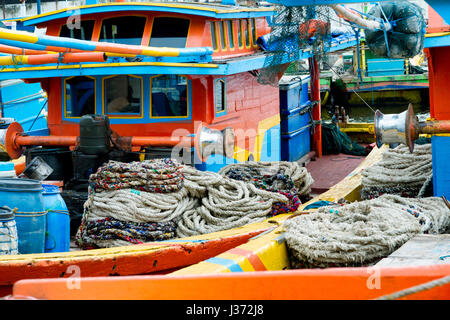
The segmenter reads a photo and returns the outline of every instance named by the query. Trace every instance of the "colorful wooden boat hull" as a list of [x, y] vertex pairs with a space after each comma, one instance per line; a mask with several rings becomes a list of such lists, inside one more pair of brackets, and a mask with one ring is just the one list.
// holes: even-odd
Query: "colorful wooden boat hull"
[[[250, 224], [239, 228], [198, 236], [161, 242], [153, 242], [140, 245], [82, 251], [6, 256], [0, 257], [0, 284], [3, 295], [9, 294], [13, 284], [19, 280], [25, 279], [48, 278], [72, 278], [74, 270], [79, 270], [81, 277], [117, 276], [138, 275], [154, 273], [168, 273], [181, 268], [196, 264], [214, 257], [248, 242], [252, 247], [255, 242], [249, 242], [250, 239], [267, 231], [273, 230], [279, 227], [282, 221], [293, 215], [285, 214], [268, 219], [263, 222]], [[363, 163], [339, 183], [323, 194], [314, 198], [301, 206], [300, 210], [310, 203], [321, 200], [333, 201], [342, 198], [352, 201], [358, 200], [361, 183], [361, 170], [380, 160], [383, 148], [375, 148]], [[278, 255], [276, 261], [274, 269], [282, 269], [286, 266], [287, 260]], [[271, 237], [273, 233], [269, 233], [259, 238], [255, 238], [258, 248], [260, 242], [265, 240], [267, 236]], [[250, 249], [244, 247], [238, 250], [241, 254]], [[254, 263], [258, 264], [256, 257]]]
[[[31, 298], [38, 299], [81, 300], [191, 300], [355, 300], [374, 299], [441, 278], [449, 274], [450, 270], [450, 265], [396, 268], [392, 267], [385, 267], [377, 270], [372, 268], [334, 268], [326, 269], [255, 272], [228, 274], [210, 274], [183, 276], [142, 276], [116, 277], [82, 278], [75, 281], [64, 279], [52, 279], [22, 280], [15, 284], [12, 297], [16, 299]], [[450, 285], [445, 285], [404, 297], [413, 300], [424, 299], [431, 300], [446, 299], [450, 298]], [[379, 276], [375, 282], [381, 285], [372, 285], [372, 280], [377, 271]]]
[[[392, 294], [443, 278], [450, 273], [450, 264], [398, 267], [383, 266], [344, 268], [290, 270], [289, 255], [283, 236], [283, 227], [280, 225], [274, 229], [261, 233], [247, 242], [201, 262], [165, 275], [60, 279], [44, 279], [22, 280], [14, 284], [12, 299], [92, 299], [137, 300], [141, 299], [174, 300], [359, 300], [382, 298], [387, 299], [393, 298]], [[321, 200], [335, 200], [341, 198], [356, 200], [355, 183], [362, 178], [357, 172], [378, 160], [381, 153], [379, 149], [375, 149], [364, 163], [348, 176], [335, 188], [313, 199], [309, 203]], [[450, 298], [450, 283], [423, 290], [416, 290], [413, 294], [405, 295], [402, 299], [446, 300]]]
[[157, 273], [166, 273], [207, 259], [246, 242], [251, 238], [267, 230], [275, 227], [274, 221], [281, 221], [288, 215], [281, 215], [260, 223], [250, 224], [242, 227], [204, 235], [159, 242], [152, 242], [139, 245], [133, 245], [120, 247], [58, 253], [29, 254], [23, 255], [0, 256], [0, 297], [10, 293], [12, 284], [20, 279], [70, 277], [75, 269], [80, 271], [80, 276], [112, 276]]

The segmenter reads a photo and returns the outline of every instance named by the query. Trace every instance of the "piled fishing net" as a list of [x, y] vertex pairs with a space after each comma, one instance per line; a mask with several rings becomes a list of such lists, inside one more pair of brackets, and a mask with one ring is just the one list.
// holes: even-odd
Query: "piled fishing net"
[[403, 144], [393, 149], [388, 149], [383, 152], [381, 160], [372, 166], [366, 169], [362, 173], [362, 183], [361, 196], [363, 200], [376, 198], [384, 194], [391, 194], [414, 198], [415, 197], [423, 197], [426, 193], [432, 181], [432, 162], [431, 143], [421, 145], [415, 144], [414, 152], [410, 153], [409, 148]]
[[[90, 176], [88, 200], [84, 203], [84, 214], [76, 236], [77, 244], [84, 249], [99, 247], [107, 247], [146, 242], [209, 233], [228, 229], [263, 220], [277, 214], [295, 211], [299, 204], [297, 186], [302, 194], [308, 194], [313, 181], [309, 173], [297, 164], [282, 163], [254, 164], [243, 164], [242, 169], [248, 166], [269, 169], [258, 183], [256, 177], [251, 181], [244, 179], [234, 179], [223, 174], [201, 171], [189, 166], [183, 166], [171, 159], [155, 159], [141, 162], [124, 163], [111, 161], [99, 168], [97, 172]], [[233, 168], [225, 167], [223, 172], [237, 172], [233, 164]]]
[[258, 82], [262, 84], [268, 84], [274, 86], [278, 86], [278, 82], [290, 63], [281, 63], [286, 55], [296, 61], [302, 59], [300, 50], [308, 50], [315, 55], [318, 60], [324, 55], [325, 49], [331, 42], [331, 17], [336, 14], [329, 6], [304, 6], [290, 7], [280, 6], [276, 8], [276, 12], [270, 25], [272, 29], [269, 34], [258, 38], [257, 43], [262, 50], [266, 52], [266, 57], [263, 68], [259, 71], [258, 78]]
[[181, 214], [180, 203], [185, 203], [189, 201], [183, 188], [182, 166], [174, 160], [168, 159], [159, 159], [149, 161], [125, 163], [116, 161], [109, 161], [90, 176], [88, 200], [84, 203], [84, 212], [76, 237], [76, 244], [84, 249], [100, 247], [106, 247], [151, 241], [169, 239], [175, 237], [176, 224], [173, 220]]
[[285, 222], [285, 239], [291, 255], [292, 268], [315, 267], [358, 266], [371, 264], [387, 256], [413, 237], [420, 233], [436, 234], [445, 231], [450, 225], [450, 211], [443, 199], [434, 197], [415, 199], [405, 198], [393, 195], [384, 195], [376, 199], [369, 200], [338, 206], [328, 206], [319, 208], [316, 212], [295, 217]]
[[366, 156], [367, 152], [366, 148], [354, 141], [352, 141], [348, 135], [340, 130], [336, 123], [332, 122], [333, 123], [322, 123], [322, 144], [323, 154], [337, 154], [342, 153], [346, 154], [362, 156]]
[[369, 48], [375, 55], [393, 58], [411, 58], [421, 53], [424, 47], [425, 31], [426, 24], [422, 10], [417, 4], [406, 1], [391, 1], [381, 3], [372, 7], [368, 14], [373, 17], [382, 20], [386, 20], [390, 22], [393, 29], [387, 32], [383, 30], [370, 31], [372, 30], [365, 30], [365, 36]]

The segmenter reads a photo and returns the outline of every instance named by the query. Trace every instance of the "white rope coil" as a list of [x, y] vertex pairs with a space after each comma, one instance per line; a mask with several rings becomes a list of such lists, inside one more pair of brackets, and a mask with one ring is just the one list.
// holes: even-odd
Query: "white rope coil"
[[241, 226], [250, 223], [260, 221], [265, 219], [272, 208], [273, 202], [287, 202], [288, 200], [285, 196], [277, 193], [263, 190], [256, 188], [253, 184], [234, 180], [215, 173], [199, 171], [190, 167], [185, 167], [183, 171], [185, 178], [185, 187], [191, 196], [199, 197], [199, 206], [185, 211], [178, 223], [177, 232], [177, 236], [182, 237], [215, 232]]
[[[92, 185], [88, 199], [84, 205], [85, 209], [82, 224], [87, 225], [88, 222], [101, 223], [102, 219], [109, 218], [126, 222], [146, 223], [174, 221], [177, 225], [176, 236], [182, 237], [215, 232], [241, 226], [266, 219], [273, 209], [273, 205], [290, 203], [288, 197], [281, 193], [262, 189], [250, 182], [237, 180], [225, 176], [225, 171], [234, 169], [236, 165], [227, 166], [219, 173], [201, 171], [189, 166], [182, 166], [171, 160], [144, 161], [141, 167], [137, 161], [129, 164], [112, 161], [100, 168], [90, 181]], [[313, 181], [306, 169], [295, 163], [283, 162], [271, 162], [269, 163], [247, 163], [238, 166], [242, 168], [247, 166], [256, 167], [270, 176], [281, 173], [290, 177], [303, 195], [309, 193]], [[120, 239], [88, 239], [90, 242], [102, 247], [122, 245], [127, 242]], [[164, 182], [182, 188], [171, 192], [166, 187]], [[87, 234], [85, 229], [84, 233], [79, 232], [80, 237]], [[133, 189], [136, 184], [140, 190]]]
[[371, 198], [384, 193], [401, 195], [406, 194], [413, 197], [422, 196], [425, 191], [424, 188], [431, 180], [432, 174], [432, 163], [431, 144], [425, 144], [423, 145], [415, 145], [414, 153], [410, 153], [409, 148], [403, 145], [401, 145], [393, 149], [388, 149], [382, 153], [382, 160], [362, 172], [362, 188], [361, 193], [364, 200]]
[[377, 259], [387, 256], [418, 233], [438, 233], [448, 227], [450, 223], [450, 211], [441, 198], [407, 199], [393, 195], [383, 195], [376, 199], [353, 203], [343, 206], [323, 207], [312, 213], [295, 217], [285, 222], [285, 239], [294, 259], [302, 265], [313, 265], [318, 267], [360, 265], [370, 263]]
[[129, 189], [118, 189], [120, 190], [98, 192], [92, 193], [88, 198], [85, 204], [86, 220], [89, 221], [96, 220], [108, 217], [123, 221], [140, 222], [163, 222], [176, 219], [180, 216], [193, 200], [187, 196], [186, 188], [176, 192], [166, 193], [154, 193]]
[[232, 170], [239, 168], [252, 167], [260, 170], [261, 174], [272, 174], [281, 173], [286, 175], [290, 177], [293, 181], [299, 195], [308, 195], [311, 191], [311, 187], [314, 181], [311, 175], [306, 168], [302, 166], [297, 162], [278, 161], [280, 162], [251, 162], [231, 164], [224, 167], [219, 171], [219, 174], [225, 175]]

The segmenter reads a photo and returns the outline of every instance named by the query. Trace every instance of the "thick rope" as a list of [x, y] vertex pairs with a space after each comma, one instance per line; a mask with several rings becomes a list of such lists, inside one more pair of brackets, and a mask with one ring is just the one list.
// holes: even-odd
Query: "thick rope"
[[376, 260], [387, 256], [406, 242], [419, 233], [440, 233], [450, 225], [450, 210], [441, 198], [408, 199], [393, 195], [383, 195], [376, 199], [357, 202], [341, 206], [329, 206], [320, 208], [315, 212], [289, 219], [285, 223], [285, 238], [295, 265], [302, 267], [312, 266], [321, 267], [362, 265], [372, 263]]
[[431, 182], [432, 176], [432, 165], [431, 144], [419, 145], [415, 144], [414, 153], [410, 153], [409, 148], [403, 145], [401, 145], [394, 149], [389, 149], [382, 153], [382, 160], [362, 172], [362, 186], [361, 195], [363, 200], [372, 199], [383, 194], [394, 194], [406, 197], [416, 197], [424, 195], [426, 186]]
[[272, 210], [272, 204], [275, 202], [286, 202], [289, 200], [284, 195], [259, 189], [251, 183], [231, 179], [215, 173], [209, 172], [206, 173], [186, 166], [183, 170], [185, 178], [185, 187], [191, 196], [199, 197], [199, 206], [191, 209], [184, 212], [181, 219], [178, 223], [177, 236], [182, 237], [215, 232], [241, 226], [250, 223], [264, 220]]
[[[260, 221], [278, 213], [295, 211], [300, 202], [291, 200], [298, 196], [296, 186], [300, 187], [303, 194], [309, 192], [312, 182], [312, 178], [305, 168], [287, 163], [274, 163], [261, 164], [251, 163], [240, 166], [225, 167], [222, 174], [201, 171], [189, 166], [183, 166], [170, 159], [127, 163], [112, 161], [99, 168], [97, 172], [90, 176], [90, 190], [88, 199], [85, 203], [82, 222], [77, 234], [78, 244], [85, 247], [87, 243], [102, 247], [109, 246], [122, 245], [126, 242], [137, 243], [147, 240], [158, 240], [171, 234], [169, 223], [176, 223], [176, 237], [182, 237], [208, 233], [229, 229]], [[238, 179], [226, 176], [226, 172], [237, 172], [237, 170], [257, 168], [261, 180]], [[163, 234], [153, 232], [154, 228], [169, 231]], [[107, 225], [113, 229], [107, 232]]]
[[450, 276], [445, 276], [445, 277], [438, 279], [433, 280], [429, 282], [422, 284], [406, 289], [390, 294], [380, 297], [374, 300], [393, 300], [405, 297], [414, 294], [435, 288], [441, 286], [446, 285], [450, 283]]

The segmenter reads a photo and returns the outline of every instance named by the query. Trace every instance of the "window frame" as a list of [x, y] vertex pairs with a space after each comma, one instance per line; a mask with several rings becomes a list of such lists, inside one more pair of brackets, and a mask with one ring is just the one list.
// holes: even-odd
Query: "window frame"
[[86, 77], [94, 80], [94, 111], [96, 114], [97, 108], [97, 80], [95, 77], [86, 75], [76, 75], [78, 76], [73, 76], [67, 77], [62, 79], [63, 91], [63, 96], [62, 94], [63, 102], [63, 113], [64, 119], [79, 119], [82, 117], [80, 116], [76, 117], [74, 116], [70, 116], [70, 118], [67, 114], [67, 102], [66, 95], [67, 97], [66, 86], [66, 81], [71, 79], [73, 78], [82, 77]]
[[[245, 48], [251, 48], [252, 44], [251, 37], [250, 23], [248, 18], [245, 18], [241, 20], [243, 20], [242, 27], [243, 28], [242, 30]], [[247, 44], [248, 41], [248, 46]], [[248, 38], [247, 36], [248, 34]]]
[[[116, 18], [133, 17], [141, 17], [145, 18], [145, 22], [144, 27], [142, 33], [141, 43], [138, 45], [142, 45], [147, 46], [150, 40], [149, 35], [147, 39], [146, 33], [147, 27], [147, 26], [149, 22], [149, 17], [146, 15], [140, 14], [136, 14], [134, 15], [116, 16], [112, 16], [106, 17], [99, 19], [98, 24], [99, 22], [98, 31], [98, 35], [96, 40], [97, 42], [101, 42], [112, 43], [108, 41], [102, 41], [100, 40], [102, 32], [102, 28], [104, 20], [112, 19]], [[148, 42], [147, 43], [147, 44], [144, 43]]]
[[[143, 45], [149, 46], [150, 44], [153, 28], [155, 18], [176, 18], [186, 20], [190, 21], [189, 22], [188, 33], [187, 31], [186, 39], [185, 48], [187, 47], [192, 24], [192, 20], [193, 19], [184, 17], [170, 16], [163, 15], [161, 16], [155, 16], [151, 18], [151, 21], [148, 33], [148, 38], [147, 40]], [[150, 20], [149, 18], [148, 21]]]
[[[95, 33], [95, 31], [97, 23], [97, 19], [93, 18], [89, 19], [83, 19], [79, 22], [81, 23], [85, 21], [93, 21], [94, 23], [92, 30], [92, 32], [90, 40], [82, 40], [85, 41], [95, 41], [94, 37]], [[62, 37], [60, 36], [63, 26], [66, 25], [67, 25], [67, 23], [64, 23], [59, 26], [58, 37]], [[68, 38], [71, 39], [77, 39], [75, 38]]]
[[[117, 74], [108, 76], [102, 78], [102, 114], [107, 116], [113, 119], [139, 119], [143, 118], [144, 110], [143, 112], [144, 106], [144, 83], [143, 78], [144, 77], [130, 74]], [[106, 98], [106, 91], [105, 80], [118, 76], [127, 76], [135, 78], [140, 79], [141, 85], [141, 99], [140, 113], [107, 113]]]
[[[226, 78], [222, 77], [223, 78], [218, 78], [214, 79], [213, 84], [213, 92], [214, 112], [215, 116], [222, 116], [227, 114], [227, 94], [226, 96], [227, 88], [227, 83]], [[216, 86], [218, 82], [224, 83], [223, 84], [223, 86], [222, 97], [221, 97], [223, 105], [223, 110], [221, 111], [217, 111], [216, 104], [217, 100], [216, 99]]]
[[243, 26], [242, 19], [238, 19], [237, 22], [238, 22], [237, 31], [238, 41], [238, 45], [239, 49], [243, 49], [244, 48], [245, 40], [244, 42]]
[[186, 116], [152, 116], [152, 84], [153, 78], [157, 78], [158, 77], [168, 75], [172, 75], [170, 74], [158, 74], [149, 77], [149, 86], [148, 90], [149, 96], [149, 118], [152, 119], [190, 119], [191, 115], [191, 83], [189, 77], [186, 75], [182, 75], [176, 74], [176, 76], [182, 77], [186, 78], [186, 85], [187, 83], [186, 94], [187, 112]]
[[[220, 47], [219, 43], [216, 21], [208, 21], [210, 22], [211, 40], [213, 51], [214, 52], [218, 52]], [[216, 47], [216, 49], [214, 49], [214, 48], [214, 43]], [[213, 33], [214, 35], [214, 40], [213, 37]], [[215, 42], [212, 41], [215, 40]]]
[[252, 39], [252, 44], [254, 48], [257, 48], [258, 46], [256, 42], [257, 42], [257, 33], [256, 20], [255, 18], [251, 18], [250, 23]]
[[225, 21], [223, 20], [219, 21], [218, 22], [219, 26], [220, 44], [220, 50], [223, 51], [227, 51], [228, 47], [227, 34], [226, 30]]
[[[236, 47], [234, 36], [234, 24], [232, 19], [228, 19], [227, 21], [226, 19], [226, 29], [228, 37], [228, 46], [229, 50], [233, 51], [237, 48]], [[231, 29], [230, 31], [230, 27], [231, 25]], [[231, 35], [231, 39], [230, 37]]]

